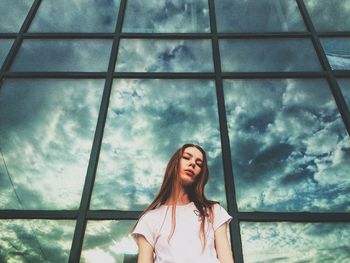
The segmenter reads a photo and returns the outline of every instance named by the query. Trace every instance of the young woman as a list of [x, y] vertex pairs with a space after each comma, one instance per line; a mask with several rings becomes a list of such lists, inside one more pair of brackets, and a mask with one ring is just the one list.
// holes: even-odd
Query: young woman
[[232, 218], [218, 202], [207, 200], [204, 194], [204, 188], [208, 178], [208, 169], [206, 155], [202, 148], [193, 144], [185, 144], [173, 154], [167, 166], [160, 191], [153, 202], [147, 207], [132, 230], [132, 235], [136, 240], [139, 250], [138, 263], [148, 263], [152, 262], [161, 263], [185, 263], [189, 262], [204, 263], [233, 263], [233, 257], [227, 235], [227, 226]]

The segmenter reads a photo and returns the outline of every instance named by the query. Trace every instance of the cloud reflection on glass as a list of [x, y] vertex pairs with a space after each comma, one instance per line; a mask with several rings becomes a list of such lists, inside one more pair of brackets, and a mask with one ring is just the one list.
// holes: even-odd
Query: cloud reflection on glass
[[98, 115], [104, 80], [23, 79], [18, 80], [5, 80], [0, 90], [0, 148], [1, 152], [0, 161], [0, 208], [7, 209], [78, 209], [80, 201]]
[[129, 39], [121, 39], [116, 68], [116, 72], [213, 72], [213, 67], [211, 40], [177, 40]]
[[58, 1], [54, 0], [46, 0], [41, 2], [36, 15], [29, 28], [29, 32], [114, 32], [120, 4], [120, 0], [73, 0], [75, 1], [67, 0], [62, 0]]
[[208, 32], [210, 31], [209, 20], [208, 0], [188, 0], [166, 1], [150, 0], [146, 1], [140, 0], [128, 0], [123, 25], [123, 32], [135, 32], [156, 33], [154, 32], [162, 33], [166, 32], [169, 33]]
[[34, 0], [0, 0], [0, 33], [17, 33], [20, 29]]
[[349, 211], [350, 185], [349, 163], [350, 151], [350, 141], [332, 95], [325, 80], [314, 79], [300, 80], [296, 79], [276, 80], [260, 80], [224, 80], [225, 99], [233, 168], [238, 206], [241, 211], [291, 211], [342, 212]]
[[68, 262], [69, 255], [74, 232], [75, 221], [66, 220], [27, 220], [18, 219], [14, 220], [0, 220], [0, 231], [1, 235], [0, 250], [0, 262], [6, 263], [15, 262]]
[[92, 263], [107, 262], [111, 263], [128, 262], [137, 262], [137, 247], [135, 242], [129, 234], [132, 227], [135, 223], [135, 221], [109, 221], [105, 220], [99, 221], [90, 221], [87, 223], [80, 263]]
[[111, 40], [96, 39], [92, 40], [80, 39], [61, 40], [45, 39], [40, 40], [24, 40], [22, 44], [11, 68], [12, 71], [25, 71], [32, 72], [41, 71], [45, 72], [54, 71], [74, 71], [97, 72], [107, 71], [112, 44]]
[[0, 39], [0, 68], [2, 67], [2, 63], [3, 64], [14, 41], [15, 40], [9, 39]]
[[350, 38], [342, 38], [337, 37], [333, 38], [321, 38], [321, 43], [326, 54], [328, 60], [333, 70], [349, 70], [350, 68]]
[[347, 103], [348, 109], [350, 109], [350, 79], [337, 79], [337, 81], [339, 85], [343, 95], [346, 103]]
[[350, 224], [340, 223], [335, 223], [331, 224], [325, 223], [287, 223], [283, 222], [277, 223], [257, 223], [243, 222], [240, 224], [242, 239], [243, 256], [245, 263], [253, 263], [294, 262], [323, 262], [342, 263], [347, 262], [350, 257], [350, 252], [349, 248], [350, 240]]
[[307, 8], [307, 10], [312, 20], [312, 22], [317, 31], [329, 32], [332, 31], [350, 31], [350, 19], [349, 12], [350, 0], [331, 0], [333, 1], [325, 0], [303, 0]]
[[215, 7], [218, 32], [291, 32], [306, 31], [304, 23], [297, 5], [296, 1], [285, 1], [265, 0], [253, 1], [231, 0], [220, 0], [215, 2]]

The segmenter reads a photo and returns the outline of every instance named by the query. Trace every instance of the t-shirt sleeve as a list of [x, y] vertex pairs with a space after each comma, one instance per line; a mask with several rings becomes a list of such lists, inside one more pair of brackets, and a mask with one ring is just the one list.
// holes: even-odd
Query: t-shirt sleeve
[[225, 223], [229, 223], [232, 219], [232, 218], [222, 206], [218, 204], [215, 204], [214, 207], [214, 216], [213, 225], [214, 231], [223, 224]]
[[152, 224], [152, 219], [149, 214], [146, 213], [140, 218], [135, 228], [131, 234], [135, 241], [137, 240], [138, 235], [143, 235], [146, 239], [151, 245], [154, 249], [155, 241], [155, 231], [154, 227], [155, 223], [153, 222]]

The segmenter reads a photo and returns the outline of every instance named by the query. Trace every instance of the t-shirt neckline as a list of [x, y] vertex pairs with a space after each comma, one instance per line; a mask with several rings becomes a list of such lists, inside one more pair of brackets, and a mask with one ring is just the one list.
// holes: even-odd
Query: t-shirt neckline
[[[194, 205], [194, 202], [192, 201], [187, 204], [181, 205], [176, 205], [177, 208], [181, 208], [188, 207]], [[172, 207], [174, 205], [169, 205], [163, 204], [162, 206], [168, 207]]]

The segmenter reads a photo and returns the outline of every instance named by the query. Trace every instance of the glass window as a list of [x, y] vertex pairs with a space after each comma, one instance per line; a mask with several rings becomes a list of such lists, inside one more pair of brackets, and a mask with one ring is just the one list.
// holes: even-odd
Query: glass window
[[136, 243], [129, 234], [136, 221], [109, 221], [105, 220], [103, 221], [88, 221], [86, 229], [80, 262], [85, 263], [98, 263], [102, 262], [117, 263], [121, 262], [126, 263], [132, 263], [137, 262], [137, 254], [138, 252]]
[[6, 80], [0, 90], [0, 148], [1, 152], [0, 161], [0, 209], [77, 209], [79, 205], [98, 115], [104, 80], [85, 80], [37, 79], [33, 80], [22, 79], [20, 80]]
[[306, 31], [306, 29], [297, 5], [295, 1], [287, 1], [265, 0], [253, 1], [231, 0], [220, 0], [215, 2], [216, 18], [217, 22], [218, 32], [284, 32]]
[[303, 0], [307, 8], [308, 12], [312, 19], [313, 24], [317, 31], [350, 31], [350, 10], [349, 8], [350, 4], [350, 0], [331, 0], [333, 1], [325, 0]]
[[209, 20], [208, 1], [206, 0], [189, 0], [167, 1], [163, 1], [151, 0], [147, 1], [139, 0], [128, 0], [123, 26], [123, 32], [144, 32], [148, 33], [159, 32], [210, 32]]
[[24, 40], [20, 49], [11, 68], [12, 71], [27, 71], [31, 72], [38, 71], [77, 71], [96, 72], [107, 71], [110, 53], [112, 45], [112, 41], [108, 40], [90, 40], [73, 39], [69, 40]]
[[14, 41], [15, 40], [9, 39], [0, 39], [0, 70], [5, 60], [12, 45]]
[[74, 40], [24, 40], [20, 49], [11, 68], [12, 71], [27, 71], [31, 72], [36, 71], [77, 71], [96, 72], [107, 71], [112, 43], [110, 40]]
[[20, 29], [31, 7], [34, 0], [1, 0], [0, 3], [0, 33], [18, 32]]
[[211, 40], [155, 40], [123, 39], [120, 43], [116, 68], [116, 71], [123, 72], [208, 72], [213, 71]]
[[68, 262], [70, 250], [74, 232], [75, 222], [67, 220], [23, 220], [18, 219], [14, 220], [0, 220], [0, 236], [1, 240], [0, 245], [0, 262]]
[[350, 109], [350, 79], [339, 79], [337, 80], [339, 84], [339, 85], [345, 100], [349, 109]]
[[108, 1], [104, 0], [100, 1], [92, 0], [77, 0], [73, 1], [69, 0], [62, 0], [58, 1], [54, 0], [46, 0], [41, 2], [40, 6], [29, 30], [32, 32], [114, 32], [119, 9], [120, 0], [114, 0]]
[[225, 204], [225, 191], [223, 178], [221, 148], [215, 86], [214, 81], [200, 80], [128, 80], [120, 79], [114, 81], [109, 107], [95, 183], [91, 203], [92, 209], [143, 210], [155, 197], [160, 188], [167, 163], [174, 152], [184, 143], [193, 142], [203, 146], [208, 155], [210, 171], [209, 181], [206, 190], [208, 198], [220, 201]]
[[256, 223], [244, 222], [240, 224], [242, 239], [242, 246], [244, 261], [245, 263], [268, 262], [345, 262], [349, 259], [350, 255], [348, 247], [350, 242], [350, 224], [336, 223], [337, 224], [321, 223]]
[[350, 38], [321, 38], [321, 43], [326, 54], [328, 60], [333, 70], [349, 70], [350, 68]]
[[231, 72], [237, 71], [246, 72], [287, 71], [318, 71], [322, 70], [315, 51], [311, 42], [309, 39], [258, 39], [252, 40], [248, 39], [220, 40], [220, 48], [222, 71]]
[[318, 79], [292, 79], [278, 80], [259, 79], [255, 80], [224, 80], [224, 87], [227, 118], [231, 148], [233, 172], [235, 179], [236, 194], [238, 202], [238, 208], [242, 211], [303, 211], [328, 212], [349, 211], [350, 187], [350, 140], [326, 81]]

